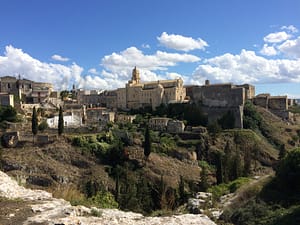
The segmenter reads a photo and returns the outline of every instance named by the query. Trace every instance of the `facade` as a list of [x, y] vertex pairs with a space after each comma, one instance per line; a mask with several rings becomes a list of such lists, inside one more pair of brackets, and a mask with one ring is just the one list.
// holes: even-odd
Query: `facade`
[[[72, 128], [82, 126], [82, 117], [80, 115], [73, 113], [69, 113], [68, 115], [64, 115], [63, 117], [64, 123], [64, 127], [68, 128]], [[50, 129], [51, 128], [58, 128], [58, 124], [59, 116], [55, 116], [52, 118], [48, 118], [47, 121], [46, 121]]]
[[160, 131], [166, 131], [170, 133], [180, 133], [184, 132], [185, 126], [183, 122], [178, 120], [173, 120], [169, 118], [163, 117], [154, 117], [149, 120], [149, 128], [153, 130]]
[[98, 108], [87, 108], [86, 111], [86, 123], [89, 124], [105, 123], [110, 122], [114, 122], [115, 118], [115, 114], [114, 112], [110, 112], [107, 108], [100, 107]]
[[291, 106], [296, 103], [295, 102], [294, 100], [288, 99], [288, 97], [286, 96], [271, 96], [271, 95], [267, 93], [268, 94], [260, 94], [253, 98], [253, 102], [254, 104], [269, 110], [270, 111], [274, 114], [283, 119], [287, 119], [288, 120], [293, 118], [293, 114], [288, 111], [289, 106]]
[[186, 87], [187, 93], [191, 101], [201, 104], [203, 110], [208, 116], [209, 122], [213, 122], [220, 118], [229, 111], [233, 113], [236, 119], [235, 122], [235, 128], [243, 128], [243, 108], [246, 101], [254, 98], [255, 94], [255, 87], [251, 85], [247, 84], [239, 85], [235, 85], [231, 83], [219, 84], [212, 84], [207, 80], [203, 86], [190, 86]]
[[164, 117], [154, 117], [149, 120], [149, 124], [148, 124], [150, 129], [158, 131], [166, 131], [167, 129], [168, 122], [172, 119]]
[[35, 82], [30, 80], [18, 78], [10, 76], [5, 76], [0, 78], [0, 92], [11, 94], [17, 97], [23, 102], [32, 104], [39, 103], [47, 101], [50, 95], [50, 94], [53, 90], [53, 85], [49, 83], [47, 83]]
[[10, 106], [14, 107], [14, 95], [5, 93], [0, 93], [0, 105], [3, 106]]
[[133, 121], [136, 117], [136, 115], [131, 115], [121, 114], [117, 114], [115, 118], [115, 121], [121, 123], [132, 123]]
[[186, 94], [186, 90], [183, 86], [183, 82], [181, 78], [172, 80], [161, 80], [150, 82], [140, 82], [140, 75], [138, 70], [135, 66], [132, 73], [132, 79], [126, 84], [125, 88], [121, 88], [117, 89], [117, 107], [123, 109], [137, 109], [142, 107], [149, 106], [154, 109], [158, 106], [163, 103], [168, 104], [172, 102], [183, 102], [185, 98]]

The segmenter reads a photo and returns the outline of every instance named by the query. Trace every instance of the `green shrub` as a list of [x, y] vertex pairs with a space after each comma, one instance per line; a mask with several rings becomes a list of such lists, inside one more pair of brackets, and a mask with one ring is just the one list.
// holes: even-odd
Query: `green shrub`
[[38, 130], [42, 132], [48, 128], [48, 124], [46, 120], [43, 120], [38, 126]]
[[118, 208], [118, 203], [116, 202], [114, 197], [110, 192], [106, 191], [100, 191], [96, 193], [97, 194], [88, 199], [91, 201], [91, 205], [93, 205], [100, 208]]

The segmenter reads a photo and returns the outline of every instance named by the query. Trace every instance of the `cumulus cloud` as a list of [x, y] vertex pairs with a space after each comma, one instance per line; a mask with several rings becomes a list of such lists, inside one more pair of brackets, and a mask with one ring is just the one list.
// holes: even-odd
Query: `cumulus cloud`
[[160, 37], [157, 37], [157, 38], [161, 45], [165, 46], [165, 47], [173, 49], [187, 52], [192, 50], [199, 49], [203, 50], [208, 46], [207, 42], [206, 42], [200, 38], [196, 39], [194, 39], [191, 37], [187, 37], [180, 35], [173, 34], [169, 34], [165, 32], [163, 32]]
[[68, 89], [74, 84], [80, 88], [101, 88], [112, 87], [105, 80], [98, 77], [88, 76], [83, 76], [83, 71], [84, 69], [75, 63], [67, 66], [59, 64], [49, 63], [42, 62], [32, 57], [21, 49], [15, 48], [10, 45], [5, 48], [4, 55], [0, 55], [0, 76], [16, 76], [20, 74], [22, 78], [29, 79], [38, 82], [49, 82], [53, 84], [56, 90], [61, 90]]
[[296, 58], [300, 58], [300, 36], [297, 38], [292, 40], [288, 40], [281, 44], [278, 48], [279, 50], [288, 56]]
[[100, 74], [99, 73], [95, 68], [92, 68], [87, 71], [90, 73], [96, 75]]
[[155, 80], [161, 77], [157, 75], [152, 71], [162, 70], [163, 71], [168, 69], [168, 67], [175, 66], [179, 63], [191, 63], [200, 61], [200, 58], [194, 55], [188, 54], [171, 53], [159, 51], [151, 55], [146, 55], [140, 50], [135, 47], [131, 47], [119, 53], [113, 53], [102, 58], [101, 63], [105, 70], [105, 75], [110, 74], [110, 76], [114, 76], [122, 80], [127, 81], [131, 78], [131, 74], [133, 67], [137, 66], [140, 70], [142, 80]]
[[291, 25], [287, 26], [282, 26], [281, 28], [282, 30], [286, 30], [292, 33], [297, 33], [298, 31], [298, 30], [295, 26]]
[[268, 83], [291, 82], [300, 82], [300, 59], [295, 60], [281, 59], [272, 60], [256, 55], [256, 53], [252, 51], [242, 50], [240, 54], [236, 55], [230, 54], [226, 54], [205, 60], [203, 64], [199, 65], [194, 72], [189, 82], [199, 84], [203, 84], [206, 79], [210, 80], [214, 83], [223, 83], [227, 82], [238, 83]]
[[278, 54], [277, 51], [274, 46], [269, 46], [266, 44], [264, 44], [264, 45], [260, 52], [262, 55], [271, 56], [277, 55]]
[[289, 39], [292, 36], [290, 35], [284, 31], [280, 31], [282, 32], [271, 33], [264, 37], [264, 41], [268, 43], [279, 43]]
[[66, 62], [70, 60], [69, 58], [63, 57], [59, 55], [56, 54], [51, 57], [52, 59], [57, 61]]

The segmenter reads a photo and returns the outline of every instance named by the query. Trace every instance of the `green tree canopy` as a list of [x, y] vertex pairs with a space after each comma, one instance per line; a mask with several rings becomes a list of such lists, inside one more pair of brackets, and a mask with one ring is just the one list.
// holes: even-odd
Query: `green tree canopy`
[[300, 148], [296, 148], [287, 154], [280, 162], [276, 171], [276, 177], [280, 184], [285, 187], [292, 190], [299, 190], [300, 188]]

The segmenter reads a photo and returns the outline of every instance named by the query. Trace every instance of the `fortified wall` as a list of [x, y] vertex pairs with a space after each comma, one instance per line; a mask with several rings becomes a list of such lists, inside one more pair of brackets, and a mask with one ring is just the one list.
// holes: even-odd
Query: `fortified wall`
[[235, 128], [243, 128], [243, 108], [246, 100], [254, 98], [255, 92], [255, 87], [251, 85], [247, 84], [241, 85], [233, 85], [232, 83], [222, 84], [211, 84], [207, 80], [204, 86], [186, 86], [187, 94], [192, 102], [201, 103], [203, 111], [208, 114], [208, 119], [210, 123], [222, 117], [226, 112], [231, 111], [235, 116]]
[[288, 111], [289, 106], [292, 106], [294, 103], [294, 101], [293, 101], [286, 96], [272, 96], [269, 94], [260, 94], [253, 98], [253, 103], [258, 106], [262, 107], [269, 110], [270, 111], [274, 114], [283, 119], [290, 120], [293, 116], [293, 114]]

